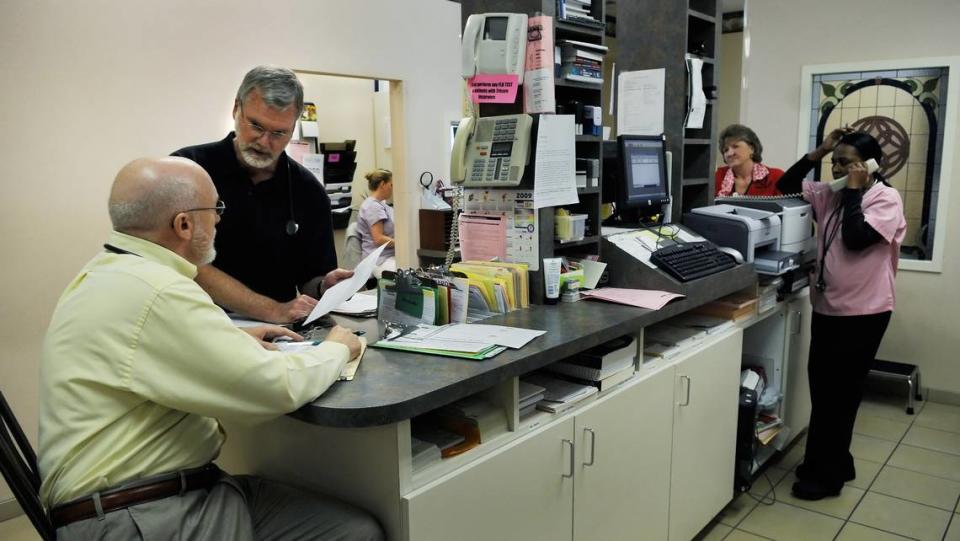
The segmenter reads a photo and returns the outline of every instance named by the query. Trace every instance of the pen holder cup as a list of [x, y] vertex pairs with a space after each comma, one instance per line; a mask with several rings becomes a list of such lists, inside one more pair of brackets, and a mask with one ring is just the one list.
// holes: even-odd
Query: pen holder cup
[[555, 235], [558, 240], [565, 241], [575, 241], [582, 240], [585, 235], [586, 214], [573, 214], [569, 215], [559, 215], [555, 216]]

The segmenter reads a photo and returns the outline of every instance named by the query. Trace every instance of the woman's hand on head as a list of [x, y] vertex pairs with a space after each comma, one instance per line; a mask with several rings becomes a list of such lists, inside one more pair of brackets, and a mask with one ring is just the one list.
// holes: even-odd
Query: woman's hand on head
[[855, 130], [847, 125], [833, 130], [825, 137], [819, 148], [825, 154], [834, 150], [844, 135], [851, 133]]

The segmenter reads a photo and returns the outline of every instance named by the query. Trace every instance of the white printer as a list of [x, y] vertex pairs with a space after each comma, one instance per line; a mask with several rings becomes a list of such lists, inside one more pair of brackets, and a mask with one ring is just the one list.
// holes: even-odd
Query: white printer
[[779, 217], [773, 212], [724, 204], [693, 209], [683, 217], [683, 224], [687, 226], [709, 240], [719, 245], [734, 248], [742, 254], [745, 262], [754, 262], [757, 253], [765, 248], [779, 252], [781, 245], [781, 222]]
[[781, 218], [780, 250], [787, 252], [815, 253], [816, 244], [813, 227], [813, 214], [810, 204], [798, 197], [780, 197], [767, 199], [761, 198], [737, 197], [730, 197], [726, 198], [718, 198], [718, 203], [733, 205], [774, 212]]

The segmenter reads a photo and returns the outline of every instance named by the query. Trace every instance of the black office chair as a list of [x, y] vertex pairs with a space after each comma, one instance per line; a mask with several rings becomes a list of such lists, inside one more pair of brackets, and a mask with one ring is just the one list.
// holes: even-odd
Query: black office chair
[[37, 531], [44, 540], [56, 540], [55, 530], [39, 499], [40, 479], [36, 456], [20, 425], [17, 421], [2, 392], [0, 392], [0, 469], [5, 480], [22, 508], [28, 516]]

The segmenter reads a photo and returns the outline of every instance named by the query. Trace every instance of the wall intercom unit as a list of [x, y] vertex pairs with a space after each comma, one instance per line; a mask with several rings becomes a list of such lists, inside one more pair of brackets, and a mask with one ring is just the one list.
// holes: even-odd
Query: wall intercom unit
[[531, 132], [533, 121], [532, 116], [525, 114], [477, 118], [471, 117], [462, 119], [457, 130], [451, 158], [451, 180], [467, 187], [510, 187], [519, 185], [523, 176], [524, 170], [529, 160]]
[[526, 53], [528, 16], [524, 14], [506, 13], [471, 14], [466, 23], [462, 37], [462, 74], [465, 79], [480, 74], [515, 74], [518, 78], [518, 84], [522, 84]]

